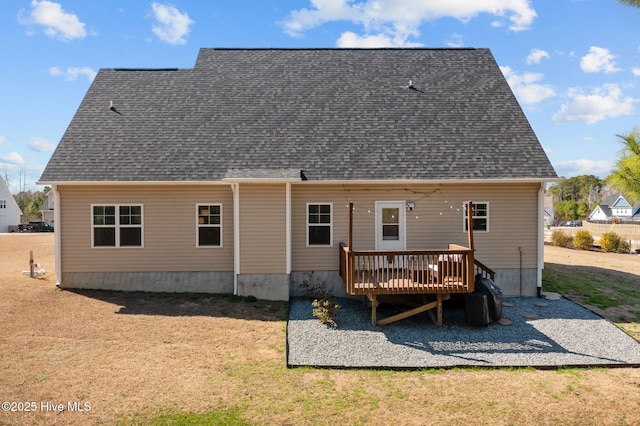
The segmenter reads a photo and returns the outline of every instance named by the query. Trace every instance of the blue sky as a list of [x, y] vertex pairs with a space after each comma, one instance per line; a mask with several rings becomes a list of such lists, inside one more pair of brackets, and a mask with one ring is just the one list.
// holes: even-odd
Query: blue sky
[[34, 189], [41, 173], [99, 68], [121, 67], [166, 67], [193, 68], [200, 47], [479, 47], [491, 49], [558, 174], [567, 177], [584, 174], [606, 177], [619, 155], [621, 145], [616, 135], [626, 133], [640, 124], [640, 10], [619, 4], [616, 0], [298, 0], [275, 1], [129, 0], [3, 0], [0, 4], [0, 51], [3, 64], [0, 68], [0, 176], [8, 175], [12, 191], [18, 188], [19, 176], [26, 176], [27, 189]]

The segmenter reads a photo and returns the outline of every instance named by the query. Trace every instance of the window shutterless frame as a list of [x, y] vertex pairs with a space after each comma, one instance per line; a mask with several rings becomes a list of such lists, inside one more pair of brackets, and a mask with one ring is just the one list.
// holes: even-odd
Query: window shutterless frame
[[333, 203], [327, 202], [308, 202], [306, 205], [306, 242], [307, 247], [324, 247], [333, 246]]
[[[489, 233], [489, 202], [473, 202], [473, 215], [472, 219], [474, 232], [485, 233]], [[462, 226], [463, 232], [467, 232], [467, 202], [463, 202]]]
[[144, 209], [142, 204], [91, 204], [91, 248], [144, 248]]
[[223, 207], [221, 203], [196, 203], [196, 247], [209, 248], [219, 248], [223, 246]]

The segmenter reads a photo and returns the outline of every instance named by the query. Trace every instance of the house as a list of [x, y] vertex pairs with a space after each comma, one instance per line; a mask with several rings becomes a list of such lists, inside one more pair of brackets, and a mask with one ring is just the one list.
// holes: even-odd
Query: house
[[54, 214], [55, 206], [55, 198], [50, 190], [46, 195], [41, 210], [42, 220], [50, 225], [55, 228], [55, 218]]
[[9, 232], [11, 226], [17, 226], [20, 222], [22, 212], [2, 177], [0, 177], [0, 233]]
[[543, 202], [545, 183], [558, 178], [489, 49], [200, 49], [194, 69], [100, 69], [38, 182], [51, 186], [55, 198], [56, 268], [60, 287], [150, 291], [232, 293], [282, 301], [296, 294], [310, 272], [340, 295], [345, 291], [339, 272], [339, 245], [349, 238], [349, 204], [353, 203], [353, 249], [364, 250], [437, 249], [466, 241], [465, 202], [474, 201], [475, 258], [492, 268], [505, 295], [535, 295], [540, 288], [543, 263]]
[[633, 206], [621, 195], [611, 195], [603, 200], [589, 215], [589, 220], [594, 222], [601, 221], [612, 221], [616, 220], [623, 221], [640, 221], [640, 204]]
[[555, 221], [555, 217], [554, 204], [553, 196], [549, 195], [544, 195], [544, 224], [549, 227], [554, 225]]

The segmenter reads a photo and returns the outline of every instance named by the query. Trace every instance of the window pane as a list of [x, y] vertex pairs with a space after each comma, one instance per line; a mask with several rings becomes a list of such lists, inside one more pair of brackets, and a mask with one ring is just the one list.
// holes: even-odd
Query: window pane
[[331, 213], [330, 212], [330, 205], [320, 205], [320, 213], [327, 214]]
[[93, 206], [93, 221], [94, 225], [115, 225], [115, 208], [112, 206]]
[[331, 241], [331, 226], [309, 226], [309, 245], [330, 245]]
[[94, 247], [115, 247], [115, 228], [94, 228]]
[[141, 233], [141, 228], [134, 227], [132, 228], [120, 228], [120, 246], [142, 246]]
[[486, 217], [487, 215], [487, 204], [483, 203], [482, 204], [478, 204], [473, 206], [474, 208], [474, 216], [479, 216]]
[[397, 225], [383, 225], [383, 240], [399, 240], [399, 226]]
[[318, 205], [310, 205], [308, 206], [309, 210], [309, 214], [315, 214], [319, 213], [319, 210], [320, 206]]
[[220, 231], [220, 227], [198, 227], [199, 246], [220, 246], [221, 244]]
[[479, 219], [475, 218], [472, 220], [473, 224], [473, 230], [476, 231], [486, 231], [487, 229], [487, 220], [485, 219]]
[[383, 223], [388, 224], [397, 224], [399, 220], [399, 209], [397, 208], [384, 208], [383, 207], [382, 212]]

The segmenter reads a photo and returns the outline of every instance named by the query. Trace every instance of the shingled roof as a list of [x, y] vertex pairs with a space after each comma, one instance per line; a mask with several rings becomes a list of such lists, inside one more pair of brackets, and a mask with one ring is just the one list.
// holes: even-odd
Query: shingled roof
[[129, 182], [212, 181], [241, 178], [296, 179], [303, 175], [308, 180], [550, 180], [557, 176], [513, 94], [488, 49], [201, 49], [194, 69], [101, 69], [96, 77], [42, 175], [40, 182], [117, 181]]

